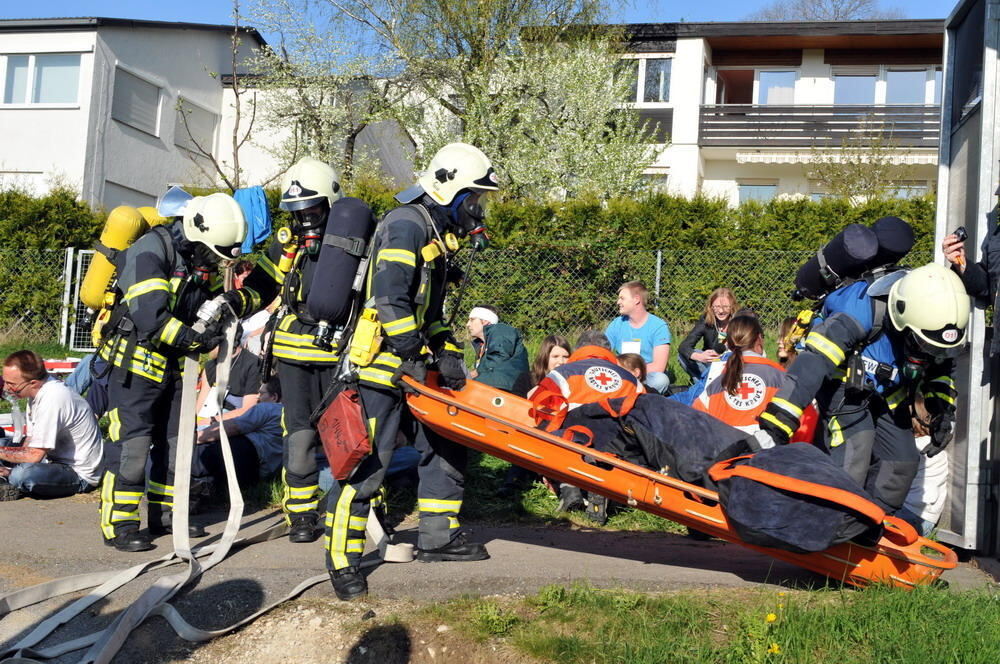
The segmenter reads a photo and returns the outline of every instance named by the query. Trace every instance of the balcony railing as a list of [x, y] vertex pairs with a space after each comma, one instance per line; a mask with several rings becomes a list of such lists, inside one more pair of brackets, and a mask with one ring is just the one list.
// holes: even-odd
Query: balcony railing
[[901, 106], [789, 105], [706, 105], [701, 107], [699, 145], [703, 147], [796, 147], [856, 145], [868, 140], [881, 140], [893, 146], [937, 148], [939, 139], [940, 105]]

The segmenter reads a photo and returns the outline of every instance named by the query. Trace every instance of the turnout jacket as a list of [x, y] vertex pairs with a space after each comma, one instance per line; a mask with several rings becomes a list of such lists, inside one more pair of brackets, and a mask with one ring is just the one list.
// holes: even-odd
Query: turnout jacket
[[214, 272], [208, 284], [194, 278], [193, 268], [187, 263], [194, 248], [182, 233], [181, 221], [168, 226], [155, 228], [141, 237], [118, 258], [119, 270], [117, 286], [120, 296], [110, 324], [111, 333], [99, 351], [101, 357], [112, 364], [155, 382], [163, 382], [168, 366], [175, 365], [178, 357], [197, 348], [195, 340], [197, 335], [191, 327], [196, 321], [197, 310], [206, 301], [222, 291], [222, 279]]
[[[955, 404], [954, 364], [952, 360], [929, 364], [919, 387], [905, 382], [900, 371], [905, 360], [902, 337], [892, 326], [885, 306], [876, 306], [876, 299], [868, 294], [869, 281], [861, 280], [842, 287], [829, 294], [824, 302], [820, 322], [814, 325], [805, 339], [805, 347], [787, 372], [782, 386], [757, 421], [779, 442], [787, 442], [798, 426], [805, 407], [817, 396], [821, 411], [836, 410], [843, 401], [850, 378], [848, 366], [855, 352], [859, 355], [863, 366], [863, 392], [865, 399], [882, 399], [890, 411], [912, 403], [911, 395], [919, 389], [923, 394], [928, 411], [933, 415], [954, 413]], [[880, 330], [874, 338], [869, 338], [875, 328], [875, 315], [882, 315]]]
[[237, 315], [243, 317], [268, 305], [280, 294], [284, 313], [276, 323], [271, 350], [273, 357], [292, 364], [307, 365], [328, 365], [339, 361], [339, 352], [336, 344], [328, 351], [316, 347], [313, 343], [317, 322], [306, 313], [306, 302], [316, 272], [319, 254], [310, 255], [303, 250], [301, 256], [287, 273], [279, 269], [284, 246], [276, 237], [271, 240], [267, 253], [259, 258], [254, 268], [244, 281], [243, 285], [237, 292], [240, 298], [236, 305]]
[[389, 211], [378, 225], [373, 238], [372, 258], [366, 280], [366, 306], [375, 308], [383, 333], [383, 347], [371, 364], [359, 370], [359, 381], [377, 388], [394, 388], [393, 377], [402, 361], [422, 357], [425, 345], [434, 354], [447, 350], [461, 352], [461, 348], [443, 321], [443, 310], [446, 288], [446, 249], [436, 230], [445, 227], [444, 220], [435, 218], [440, 212], [439, 208], [428, 209], [419, 204], [406, 204]]

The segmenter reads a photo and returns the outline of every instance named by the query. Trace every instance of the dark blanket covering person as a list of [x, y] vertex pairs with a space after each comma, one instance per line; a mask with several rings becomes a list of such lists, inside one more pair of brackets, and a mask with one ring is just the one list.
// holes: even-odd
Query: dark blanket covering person
[[[569, 412], [564, 423], [564, 430], [574, 426], [582, 426], [593, 432], [593, 446], [596, 450], [613, 454], [629, 462], [664, 473], [687, 482], [702, 485], [706, 482], [705, 472], [717, 459], [734, 457], [751, 451], [747, 434], [709, 415], [657, 394], [640, 394], [635, 399], [634, 406], [622, 417], [614, 417], [601, 403], [585, 404]], [[618, 414], [627, 398], [614, 398], [605, 403]]]

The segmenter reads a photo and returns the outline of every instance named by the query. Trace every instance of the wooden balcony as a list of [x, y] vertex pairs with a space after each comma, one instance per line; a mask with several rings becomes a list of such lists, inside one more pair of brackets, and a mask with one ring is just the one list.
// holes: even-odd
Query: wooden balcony
[[939, 140], [940, 105], [899, 106], [793, 105], [703, 105], [700, 114], [699, 145], [703, 147], [838, 147], [847, 144], [856, 145], [861, 141], [881, 138], [890, 144], [905, 147], [937, 148]]

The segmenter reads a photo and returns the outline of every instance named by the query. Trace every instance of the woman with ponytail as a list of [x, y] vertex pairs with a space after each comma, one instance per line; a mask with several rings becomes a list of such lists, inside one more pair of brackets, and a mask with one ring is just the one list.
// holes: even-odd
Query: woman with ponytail
[[[694, 401], [693, 407], [746, 432], [753, 433], [759, 428], [756, 419], [782, 384], [785, 372], [781, 365], [765, 357], [763, 353], [764, 333], [758, 318], [752, 312], [744, 311], [732, 318], [728, 325], [726, 345], [730, 353], [725, 362], [716, 362], [711, 365], [704, 390]], [[797, 441], [811, 439], [811, 428], [807, 431], [800, 429], [792, 439]], [[803, 417], [803, 422], [815, 419]]]

